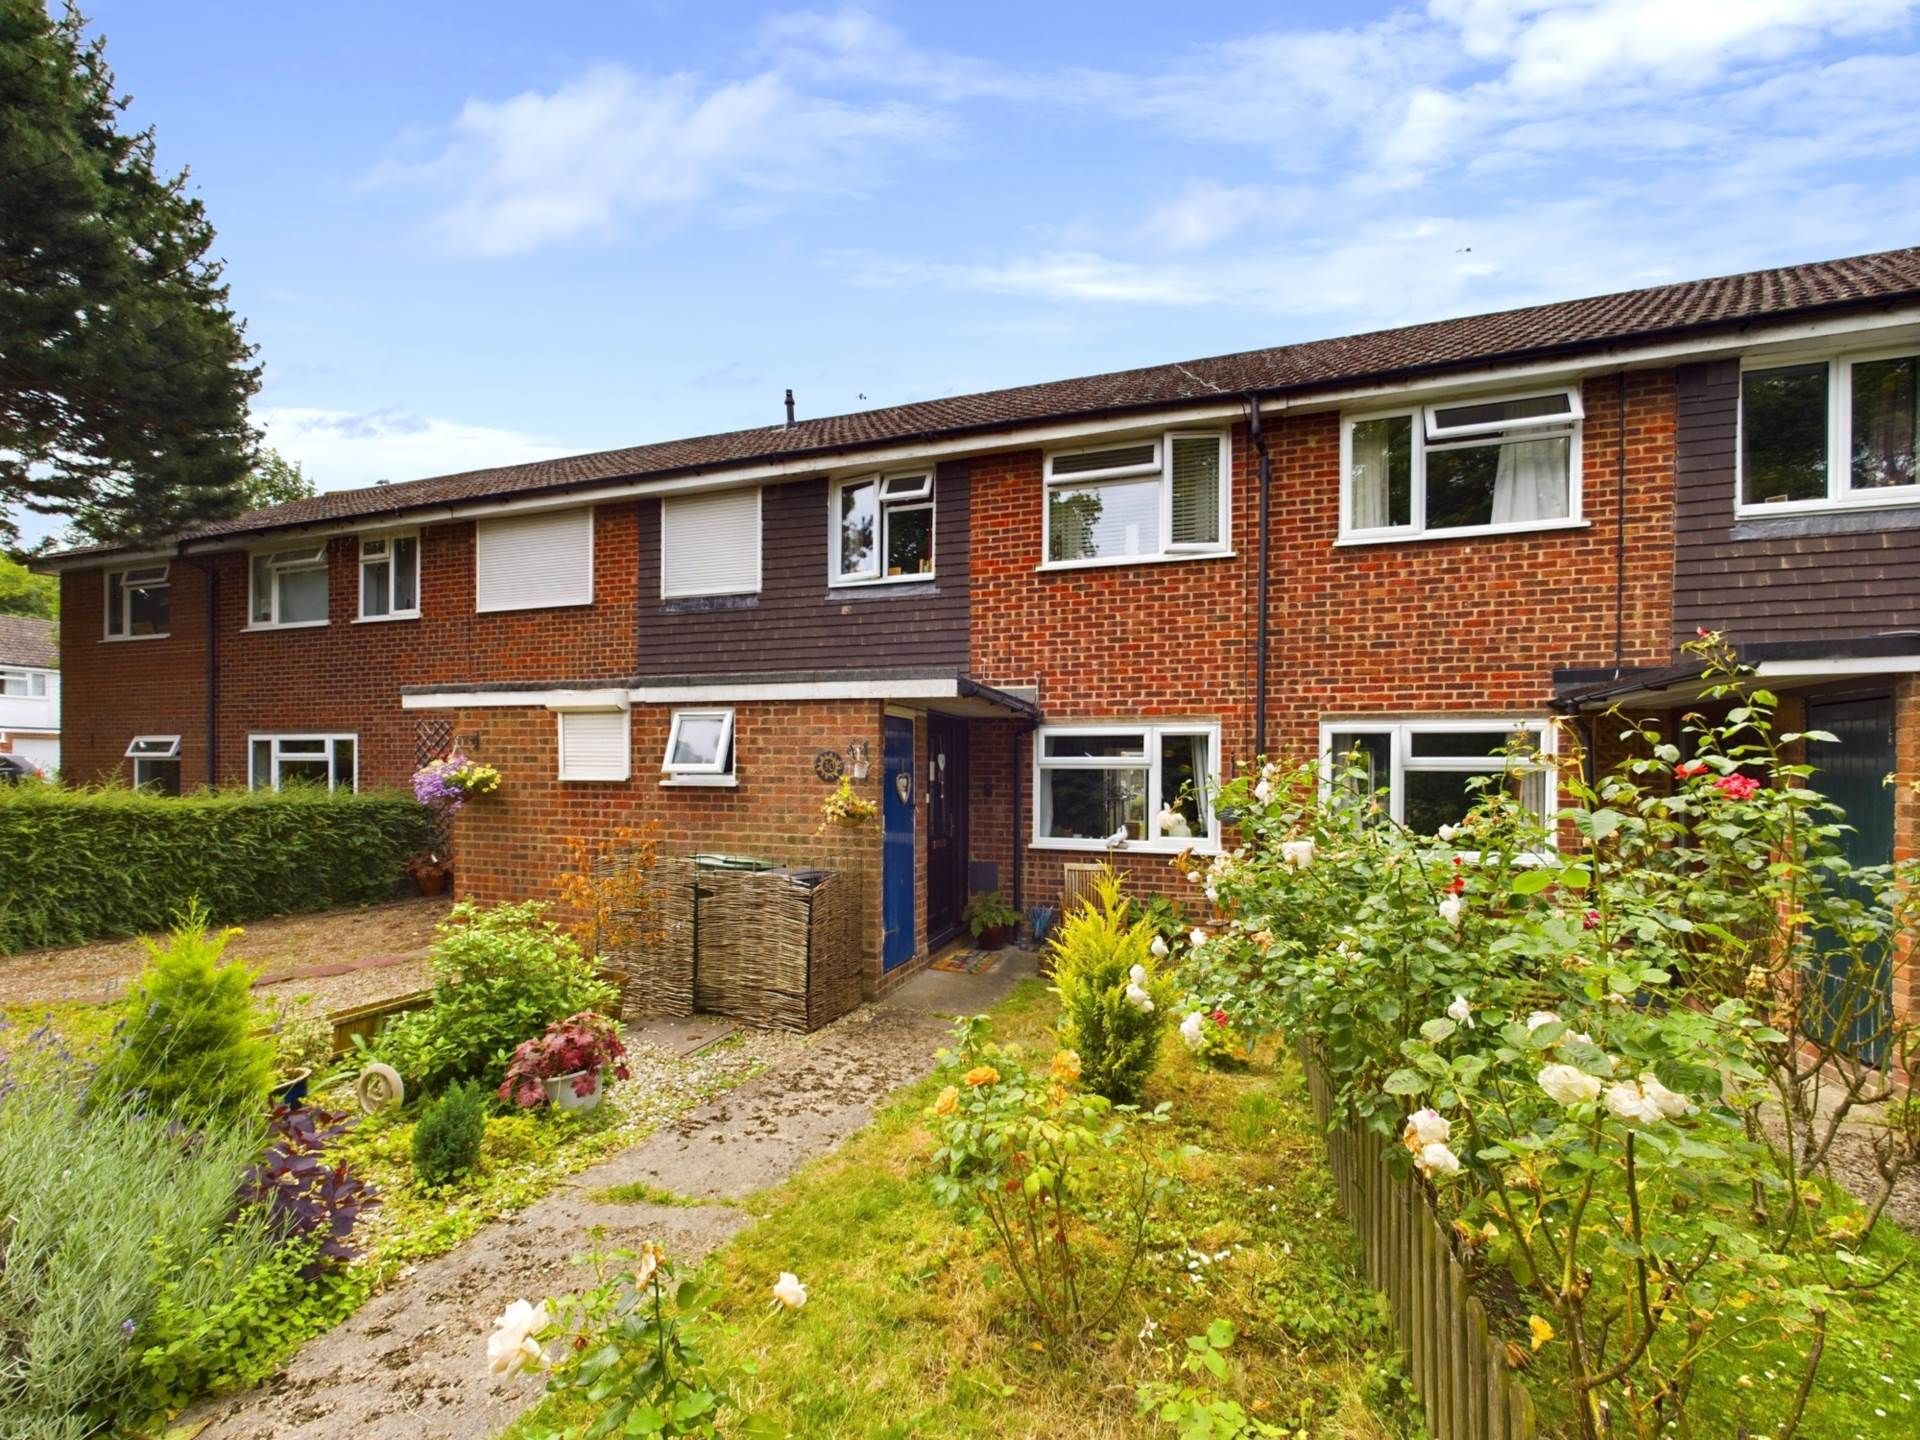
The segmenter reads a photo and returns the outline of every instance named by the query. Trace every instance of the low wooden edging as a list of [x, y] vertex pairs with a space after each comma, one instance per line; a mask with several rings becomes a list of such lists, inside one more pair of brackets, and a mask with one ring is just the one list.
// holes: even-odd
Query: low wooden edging
[[1303, 1062], [1315, 1116], [1320, 1122], [1343, 1210], [1361, 1242], [1366, 1279], [1387, 1296], [1393, 1325], [1407, 1354], [1412, 1383], [1425, 1408], [1428, 1430], [1439, 1440], [1538, 1440], [1531, 1394], [1507, 1366], [1503, 1342], [1493, 1334], [1482, 1302], [1471, 1294], [1466, 1275], [1452, 1253], [1448, 1235], [1413, 1181], [1393, 1176], [1378, 1138], [1353, 1120], [1332, 1126], [1332, 1086], [1316, 1064]]
[[424, 1008], [431, 1003], [432, 990], [422, 990], [337, 1012], [331, 1016], [333, 1027], [332, 1047], [336, 1056], [352, 1051], [355, 1035], [371, 1041], [389, 1018], [400, 1013]]

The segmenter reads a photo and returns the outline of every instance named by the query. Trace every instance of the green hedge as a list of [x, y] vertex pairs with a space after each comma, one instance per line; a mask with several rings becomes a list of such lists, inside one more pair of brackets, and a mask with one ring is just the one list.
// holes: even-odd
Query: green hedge
[[429, 845], [427, 811], [406, 792], [328, 793], [317, 789], [205, 792], [174, 798], [114, 788], [74, 789], [30, 783], [0, 787], [0, 953], [114, 937], [164, 927], [195, 897], [219, 924], [393, 897], [406, 858]]

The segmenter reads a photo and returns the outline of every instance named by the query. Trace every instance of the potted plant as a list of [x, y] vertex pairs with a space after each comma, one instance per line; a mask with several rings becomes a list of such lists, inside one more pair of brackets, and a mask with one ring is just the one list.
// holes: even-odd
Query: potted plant
[[456, 751], [444, 758], [430, 762], [415, 772], [412, 778], [412, 788], [417, 799], [424, 805], [446, 816], [454, 815], [469, 800], [496, 792], [501, 784], [501, 773], [493, 766], [472, 760]]
[[849, 777], [842, 775], [834, 791], [829, 794], [822, 806], [823, 824], [835, 824], [847, 827], [857, 827], [875, 816], [878, 810], [876, 803], [855, 792]]
[[998, 890], [973, 894], [962, 914], [977, 944], [984, 949], [997, 949], [1008, 945], [1020, 914], [1010, 906]]
[[547, 1102], [565, 1111], [589, 1111], [598, 1106], [609, 1072], [612, 1078], [625, 1080], [630, 1075], [616, 1024], [593, 1012], [581, 1012], [550, 1024], [542, 1035], [521, 1043], [516, 1049], [498, 1093], [501, 1101], [530, 1109]]
[[332, 1021], [329, 1015], [313, 1003], [311, 996], [302, 995], [289, 1000], [275, 1000], [268, 1034], [274, 1045], [278, 1080], [272, 1092], [273, 1103], [291, 1108], [302, 1106], [313, 1074], [329, 1065], [334, 1058]]
[[444, 893], [449, 883], [452, 871], [450, 858], [434, 851], [423, 851], [409, 859], [405, 866], [406, 872], [413, 881], [421, 895], [430, 896]]

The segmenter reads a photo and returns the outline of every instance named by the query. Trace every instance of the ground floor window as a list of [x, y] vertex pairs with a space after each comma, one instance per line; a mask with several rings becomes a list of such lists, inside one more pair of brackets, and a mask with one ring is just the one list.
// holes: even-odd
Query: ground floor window
[[1556, 802], [1552, 790], [1550, 769], [1516, 760], [1507, 752], [1515, 742], [1541, 754], [1551, 753], [1552, 729], [1544, 720], [1462, 718], [1458, 720], [1364, 720], [1323, 722], [1320, 744], [1330, 780], [1352, 774], [1354, 783], [1379, 796], [1392, 819], [1420, 834], [1436, 834], [1442, 827], [1458, 824], [1481, 796], [1476, 777], [1504, 774], [1517, 796], [1547, 820]]
[[133, 765], [133, 783], [135, 788], [173, 796], [181, 794], [180, 739], [179, 735], [147, 735], [134, 737], [125, 753]]
[[668, 739], [662, 765], [666, 784], [732, 785], [734, 778], [733, 730], [734, 711], [726, 708], [680, 709], [672, 712]]
[[1093, 848], [1120, 840], [1131, 846], [1176, 851], [1193, 846], [1209, 848], [1217, 843], [1217, 825], [1209, 799], [1218, 782], [1219, 729], [1210, 724], [1123, 725], [1045, 726], [1035, 736], [1035, 844], [1063, 848]]
[[279, 790], [289, 783], [320, 785], [328, 789], [357, 790], [357, 736], [350, 734], [286, 734], [250, 736], [250, 788]]

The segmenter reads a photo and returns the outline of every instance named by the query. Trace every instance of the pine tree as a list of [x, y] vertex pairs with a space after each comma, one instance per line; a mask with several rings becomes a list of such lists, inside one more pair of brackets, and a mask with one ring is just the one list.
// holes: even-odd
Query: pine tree
[[220, 262], [208, 257], [215, 235], [200, 202], [188, 195], [186, 171], [167, 179], [156, 172], [153, 134], [119, 129], [126, 100], [116, 95], [101, 40], [88, 38], [84, 19], [71, 7], [54, 19], [41, 0], [0, 0], [0, 541], [15, 533], [2, 510], [9, 501], [42, 513], [71, 516], [75, 535], [104, 542], [148, 539], [240, 510], [257, 443], [247, 411], [260, 379], [243, 327], [230, 308]]

